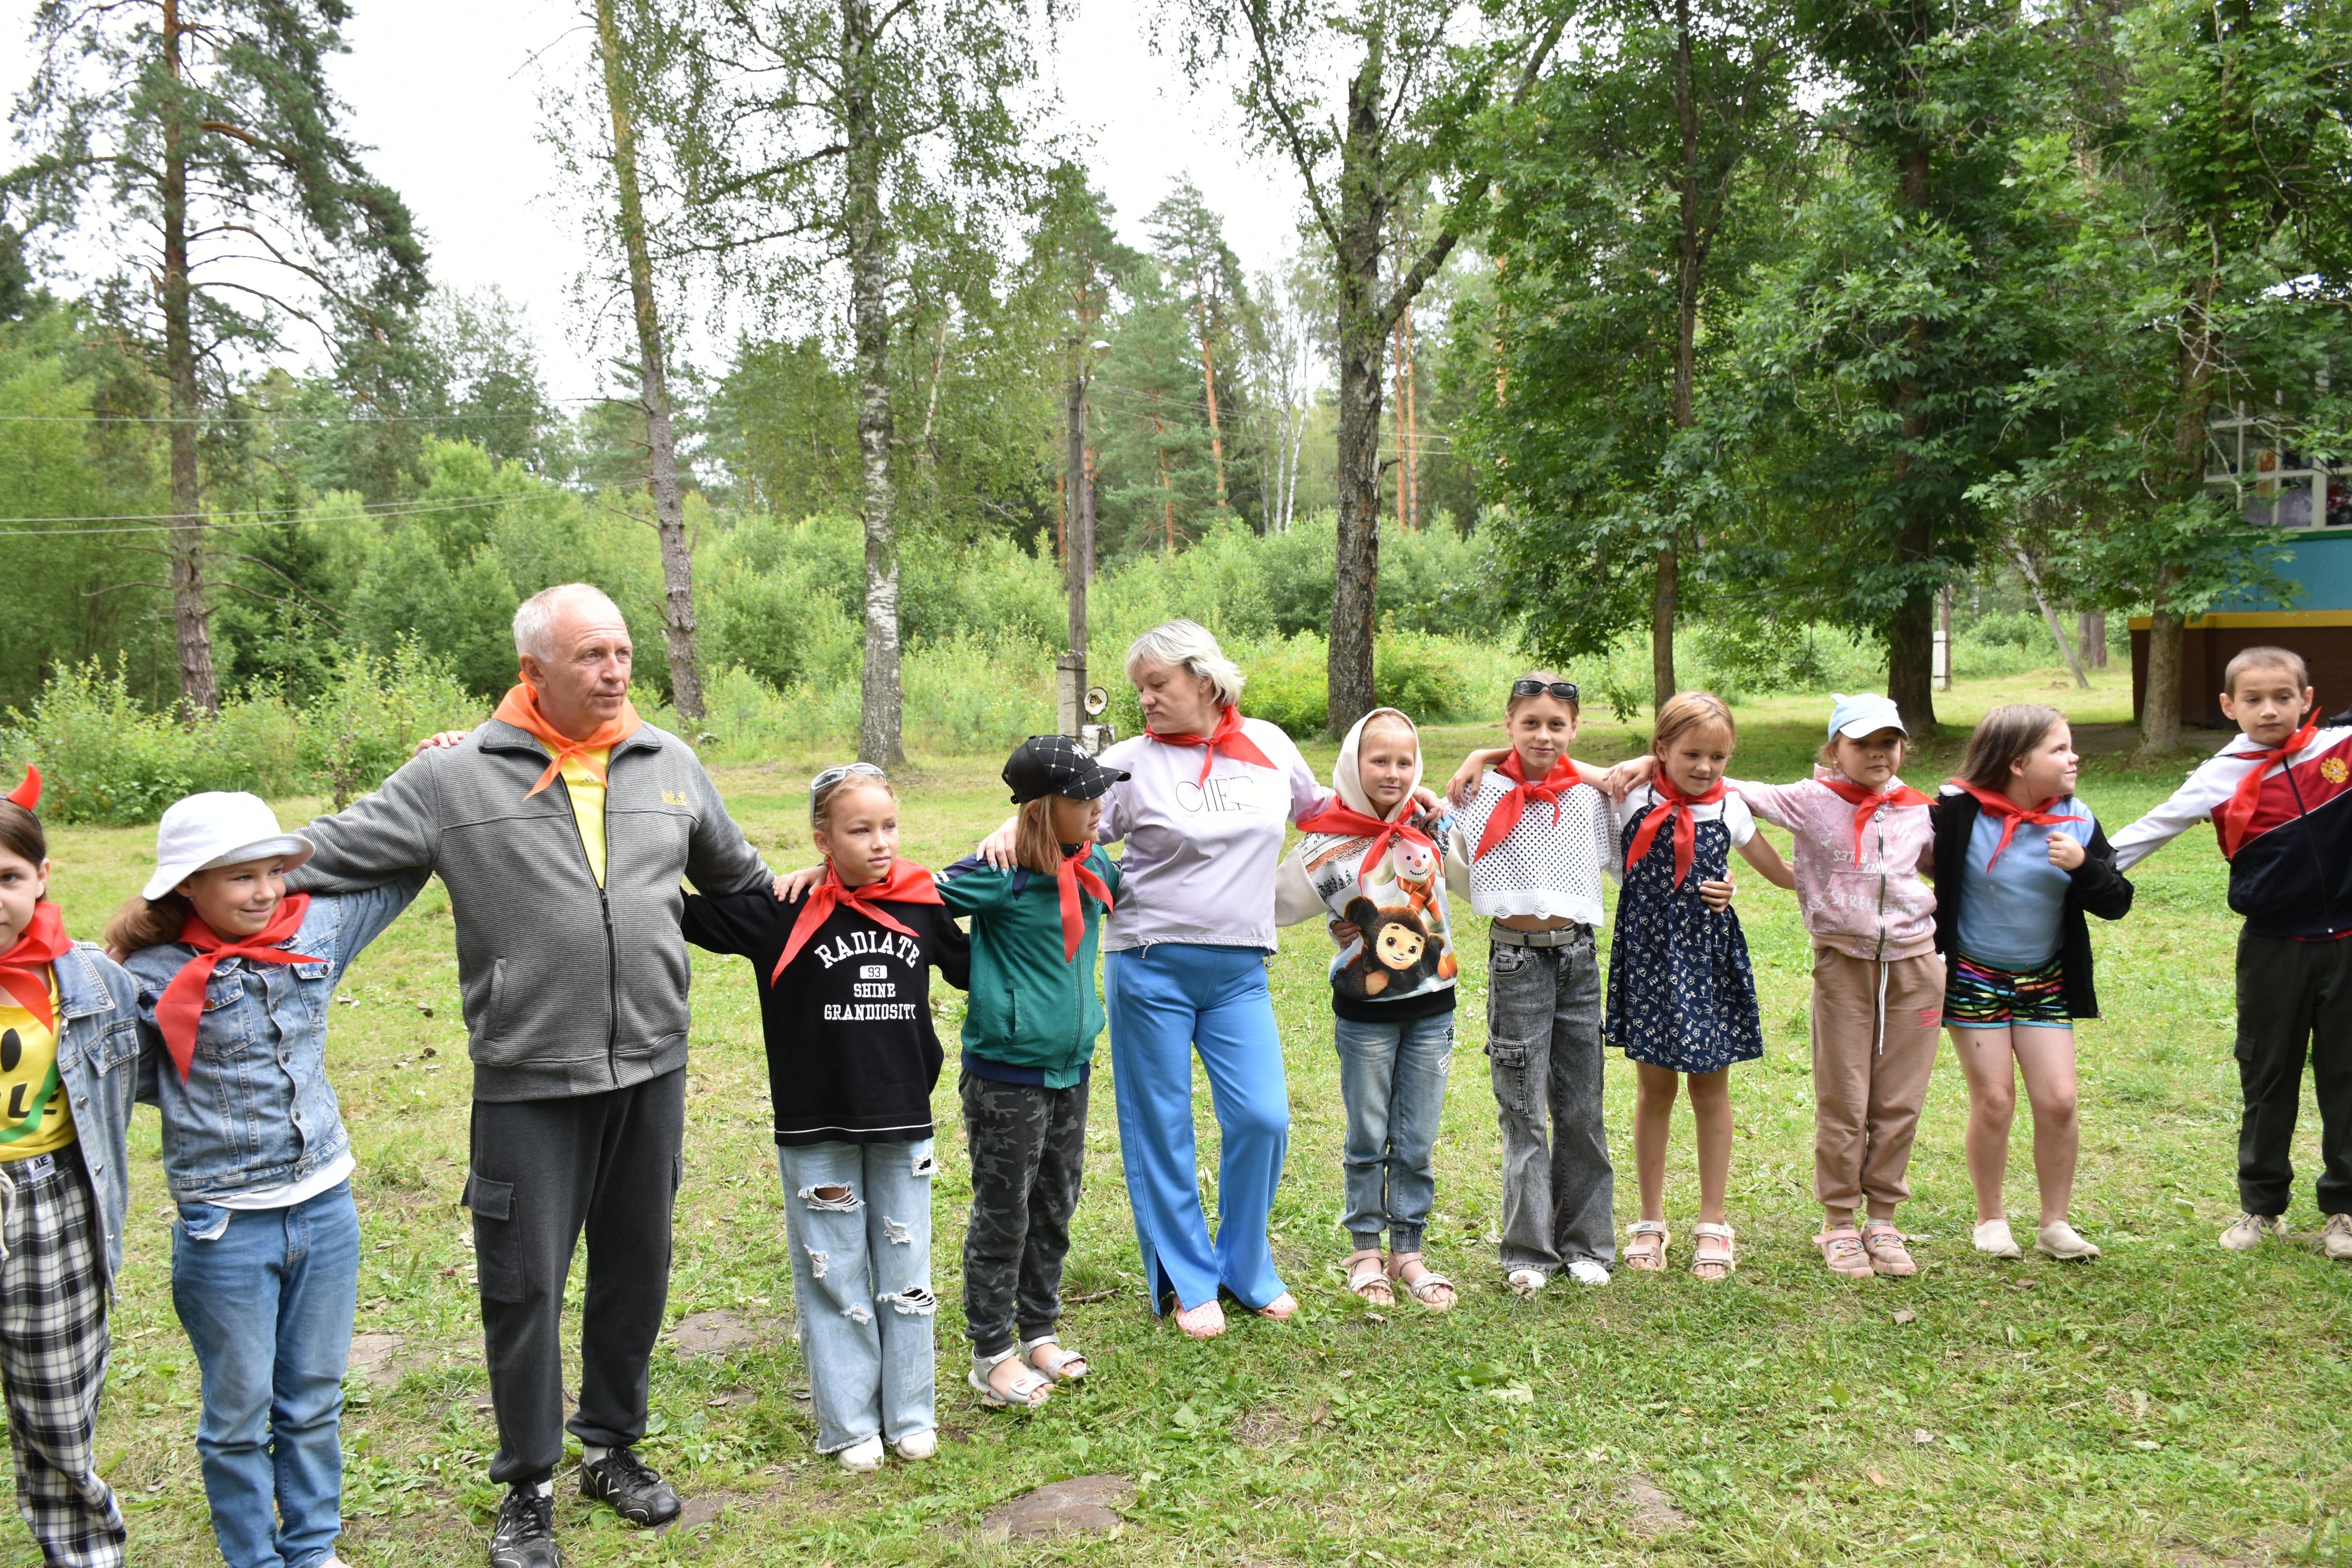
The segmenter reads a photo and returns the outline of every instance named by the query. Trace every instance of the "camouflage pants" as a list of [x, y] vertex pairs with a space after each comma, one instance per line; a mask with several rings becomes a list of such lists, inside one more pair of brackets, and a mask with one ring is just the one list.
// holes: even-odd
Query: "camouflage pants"
[[1083, 1176], [1088, 1088], [1085, 1080], [1065, 1090], [982, 1079], [966, 1072], [961, 1080], [961, 1094], [972, 1166], [972, 1200], [963, 1254], [966, 1327], [977, 1355], [995, 1356], [1014, 1346], [1016, 1328], [1024, 1340], [1051, 1333], [1059, 1318], [1061, 1274]]

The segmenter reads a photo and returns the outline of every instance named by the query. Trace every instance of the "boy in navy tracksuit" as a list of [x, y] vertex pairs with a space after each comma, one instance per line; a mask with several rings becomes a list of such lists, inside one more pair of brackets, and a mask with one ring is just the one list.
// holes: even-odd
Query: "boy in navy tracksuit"
[[2285, 648], [2252, 647], [2228, 665], [2221, 704], [2243, 731], [2194, 773], [2169, 801], [2114, 837], [2117, 869], [2125, 871], [2200, 819], [2210, 817], [2231, 868], [2229, 905], [2245, 919], [2237, 957], [2238, 1023], [2236, 1048], [2244, 1102], [2238, 1169], [2242, 1214], [2219, 1238], [2226, 1248], [2250, 1251], [2266, 1236], [2283, 1237], [2293, 1179], [2290, 1152], [2307, 1050], [2322, 1121], [2322, 1173], [2316, 1187], [2326, 1257], [2352, 1262], [2352, 728], [2346, 714], [2322, 723], [2306, 719], [2315, 703], [2304, 659]]

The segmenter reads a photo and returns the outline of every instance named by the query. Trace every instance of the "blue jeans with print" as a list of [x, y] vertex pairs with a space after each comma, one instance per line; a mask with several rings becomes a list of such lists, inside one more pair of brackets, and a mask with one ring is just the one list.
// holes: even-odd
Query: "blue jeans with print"
[[197, 1449], [217, 1542], [229, 1568], [313, 1568], [331, 1554], [340, 1531], [341, 1387], [353, 1329], [361, 1233], [349, 1182], [282, 1210], [232, 1211], [203, 1204], [183, 1204], [173, 1237], [173, 1282], [174, 1307], [200, 1363], [203, 1405], [197, 1431]]
[[820, 1453], [833, 1454], [879, 1434], [891, 1443], [935, 1426], [935, 1297], [930, 1287], [932, 1142], [779, 1145], [801, 1349], [810, 1378]]
[[1384, 1230], [1395, 1253], [1419, 1252], [1434, 1194], [1433, 1147], [1440, 1124], [1454, 1037], [1454, 1012], [1450, 1009], [1432, 1016], [1390, 1023], [1370, 1023], [1335, 1017], [1335, 1036], [1346, 1121], [1343, 1163], [1346, 1209], [1341, 1222], [1359, 1249], [1378, 1248]]

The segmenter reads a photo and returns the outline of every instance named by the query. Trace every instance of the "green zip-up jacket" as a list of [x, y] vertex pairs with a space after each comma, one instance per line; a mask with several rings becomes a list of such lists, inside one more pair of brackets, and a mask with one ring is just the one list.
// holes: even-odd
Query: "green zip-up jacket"
[[[969, 1003], [961, 1039], [968, 1063], [1003, 1068], [1007, 1079], [1062, 1090], [1081, 1082], [1106, 1020], [1095, 979], [1102, 903], [1080, 889], [1084, 936], [1075, 959], [1066, 961], [1056, 880], [1022, 868], [1002, 872], [971, 857], [939, 874], [936, 884], [950, 912], [971, 916]], [[1119, 866], [1097, 847], [1084, 863], [1117, 897], [1119, 888]]]

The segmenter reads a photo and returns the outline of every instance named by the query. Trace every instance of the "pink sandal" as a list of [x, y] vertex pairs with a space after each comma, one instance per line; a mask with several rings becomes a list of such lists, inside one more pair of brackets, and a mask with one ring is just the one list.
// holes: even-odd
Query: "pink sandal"
[[1260, 1308], [1251, 1309], [1255, 1315], [1270, 1321], [1282, 1322], [1289, 1321], [1298, 1310], [1298, 1302], [1293, 1295], [1286, 1290], [1274, 1300]]
[[1639, 1220], [1629, 1226], [1622, 1258], [1626, 1267], [1637, 1271], [1663, 1272], [1666, 1266], [1667, 1248], [1671, 1239], [1669, 1229], [1663, 1221]]
[[1197, 1306], [1177, 1311], [1173, 1317], [1174, 1323], [1187, 1337], [1198, 1341], [1214, 1338], [1225, 1331], [1226, 1324], [1221, 1304], [1213, 1299]]

